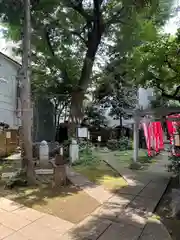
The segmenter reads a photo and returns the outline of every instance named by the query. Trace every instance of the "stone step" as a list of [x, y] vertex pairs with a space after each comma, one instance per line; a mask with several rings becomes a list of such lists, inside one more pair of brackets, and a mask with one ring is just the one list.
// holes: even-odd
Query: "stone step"
[[170, 235], [166, 228], [161, 221], [154, 219], [149, 219], [140, 238], [139, 240], [172, 240], [172, 239]]

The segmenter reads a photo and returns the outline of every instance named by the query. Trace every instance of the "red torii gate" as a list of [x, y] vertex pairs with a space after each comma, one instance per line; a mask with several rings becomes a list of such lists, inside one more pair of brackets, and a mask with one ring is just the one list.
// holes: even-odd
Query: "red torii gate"
[[[133, 114], [134, 118], [134, 152], [133, 161], [136, 162], [138, 161], [138, 153], [139, 139], [138, 135], [140, 122], [141, 122], [142, 118], [146, 118], [144, 117], [148, 116], [146, 123], [152, 123], [154, 122], [159, 125], [159, 122], [161, 125], [161, 120], [163, 116], [164, 117], [171, 116], [168, 119], [168, 121], [174, 121], [174, 119], [172, 119], [172, 115], [173, 116], [178, 115], [176, 114], [180, 113], [180, 107], [173, 107], [165, 108], [159, 107], [153, 109], [151, 108], [143, 110], [139, 109], [134, 110]], [[161, 145], [160, 149], [161, 151], [163, 144], [162, 146], [162, 142], [160, 145]], [[154, 129], [154, 133], [156, 132], [156, 135], [157, 133]], [[161, 126], [161, 127], [159, 129], [163, 127]], [[162, 137], [161, 135], [160, 139]], [[149, 153], [150, 155], [150, 150]]]
[[175, 114], [167, 116], [167, 120], [166, 120], [168, 131], [170, 138], [170, 143], [172, 147], [172, 154], [176, 156], [180, 156], [180, 114]]

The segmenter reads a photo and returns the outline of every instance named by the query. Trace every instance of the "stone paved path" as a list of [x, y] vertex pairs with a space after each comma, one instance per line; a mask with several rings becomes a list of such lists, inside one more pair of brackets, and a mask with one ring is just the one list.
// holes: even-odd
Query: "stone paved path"
[[60, 239], [61, 234], [62, 235], [74, 226], [72, 223], [66, 221], [50, 215], [39, 212], [30, 208], [25, 207], [12, 201], [2, 197], [0, 199], [0, 239], [11, 240], [35, 240], [39, 239], [46, 240], [52, 239], [53, 240]]
[[114, 166], [112, 167], [117, 170], [128, 182], [128, 186], [118, 191], [112, 196], [100, 207], [87, 218], [79, 224], [74, 227], [60, 239], [65, 240], [110, 240], [108, 239], [117, 240], [171, 240], [171, 237], [161, 222], [152, 219], [152, 215], [163, 194], [166, 189], [170, 179], [171, 174], [166, 171], [165, 166], [167, 163], [167, 156], [162, 155], [158, 158], [157, 162], [150, 165], [148, 169], [144, 171], [133, 171], [123, 168], [115, 161], [111, 158], [106, 157], [106, 162], [108, 158], [111, 160], [107, 163]]
[[113, 194], [106, 190], [105, 190], [103, 186], [97, 185], [88, 180], [87, 178], [76, 172], [70, 167], [67, 167], [67, 175], [69, 179], [75, 186], [79, 187], [89, 195], [94, 198], [99, 202], [102, 204], [108, 200]]
[[[151, 218], [153, 212], [166, 188], [170, 178], [170, 174], [166, 172], [164, 166], [167, 160], [166, 156], [161, 156], [157, 163], [153, 164], [145, 171], [136, 171], [134, 172], [128, 169], [123, 170], [116, 162], [111, 161], [111, 164], [128, 180], [129, 186], [119, 190], [115, 193], [110, 193], [106, 191], [101, 187], [94, 185], [85, 178], [69, 169], [68, 170], [68, 175], [75, 184], [75, 185], [79, 186], [90, 195], [97, 199], [102, 205], [88, 217], [78, 224], [76, 225], [56, 217], [36, 211], [18, 204], [10, 200], [4, 198], [0, 198], [0, 240], [42, 240], [55, 240], [59, 239], [64, 240], [146, 240], [169, 240], [171, 239], [165, 227], [158, 221]], [[74, 207], [81, 207], [81, 202], [78, 206]]]

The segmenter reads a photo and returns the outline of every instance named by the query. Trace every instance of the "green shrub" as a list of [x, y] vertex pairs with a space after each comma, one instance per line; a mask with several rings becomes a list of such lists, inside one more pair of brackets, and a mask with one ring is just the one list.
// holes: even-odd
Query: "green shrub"
[[20, 171], [17, 171], [15, 175], [10, 178], [6, 183], [5, 187], [11, 189], [14, 187], [23, 187], [27, 186], [27, 183], [26, 172], [22, 170], [18, 170]]
[[119, 150], [120, 151], [128, 150], [132, 150], [132, 141], [126, 137], [122, 137], [120, 140], [112, 139], [107, 142], [107, 148], [113, 151]]
[[80, 152], [83, 151], [88, 148], [91, 149], [89, 148], [93, 148], [93, 144], [91, 142], [83, 140], [82, 139], [79, 143], [79, 150]]
[[172, 162], [168, 165], [168, 171], [172, 172], [177, 175], [179, 175], [180, 173], [180, 157], [179, 156], [175, 156], [173, 155], [168, 157], [170, 158], [168, 159]]
[[100, 159], [96, 156], [93, 154], [93, 150], [92, 147], [87, 145], [87, 143], [84, 145], [80, 145], [79, 150], [80, 150], [79, 153], [79, 160], [74, 163], [74, 165], [81, 165], [85, 166], [94, 165], [98, 164], [100, 161]]

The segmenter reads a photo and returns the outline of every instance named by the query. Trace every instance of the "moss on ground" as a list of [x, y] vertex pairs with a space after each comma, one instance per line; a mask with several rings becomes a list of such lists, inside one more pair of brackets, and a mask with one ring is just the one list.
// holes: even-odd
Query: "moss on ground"
[[112, 190], [119, 189], [119, 188], [127, 186], [127, 182], [116, 172], [104, 162], [102, 161], [99, 162], [99, 163], [92, 165], [84, 166], [80, 165], [74, 166], [74, 169], [78, 172], [85, 176], [91, 181], [97, 184], [103, 185], [103, 186], [109, 190]]

